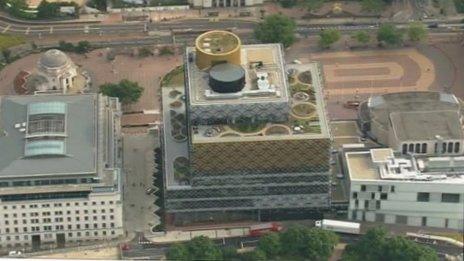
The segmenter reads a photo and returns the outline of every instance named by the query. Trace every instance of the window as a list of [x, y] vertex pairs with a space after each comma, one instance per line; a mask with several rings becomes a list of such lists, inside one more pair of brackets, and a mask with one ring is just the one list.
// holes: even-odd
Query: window
[[422, 147], [421, 153], [427, 153], [427, 143], [424, 143], [423, 142]]
[[380, 210], [381, 202], [380, 200], [376, 200], [376, 207], [377, 211], [379, 208]]
[[402, 154], [407, 154], [407, 144], [403, 144], [402, 147]]
[[442, 196], [442, 202], [453, 203], [458, 203], [460, 200], [460, 195], [455, 193], [443, 193]]
[[449, 220], [447, 217], [445, 220], [445, 228], [448, 228], [449, 224]]
[[448, 153], [452, 153], [453, 151], [453, 144], [455, 143], [449, 142], [448, 145], [448, 151], [447, 149]]
[[409, 152], [413, 152], [414, 150], [414, 144], [409, 144]]
[[357, 198], [355, 201], [355, 208], [357, 209], [359, 206], [359, 201]]
[[366, 199], [364, 202], [364, 209], [367, 209], [369, 205], [369, 203]]
[[352, 197], [354, 198], [352, 199], [357, 199], [358, 197], [358, 193], [357, 192], [353, 192]]
[[407, 224], [407, 216], [401, 215], [396, 215], [396, 218], [395, 223], [398, 224]]
[[366, 185], [361, 185], [361, 191], [366, 191]]
[[427, 217], [422, 217], [422, 220], [421, 225], [423, 226], [427, 226]]
[[460, 149], [460, 143], [458, 142], [456, 142], [454, 147], [454, 151], [455, 153], [459, 153]]
[[382, 186], [378, 186], [378, 192], [381, 192], [382, 190]]
[[422, 202], [428, 202], [430, 197], [430, 193], [420, 192], [417, 195], [417, 201]]
[[387, 200], [388, 194], [386, 193], [381, 193], [380, 198], [382, 200]]
[[437, 153], [438, 151], [438, 145], [436, 142], [434, 145], [434, 153]]
[[442, 151], [440, 152], [445, 153], [446, 153], [446, 149], [447, 145], [444, 141], [442, 144]]
[[415, 153], [420, 153], [421, 149], [421, 144], [417, 143], [416, 145], [415, 143]]
[[395, 191], [395, 186], [391, 186], [390, 191], [390, 192], [394, 193]]
[[375, 192], [372, 192], [371, 195], [371, 199], [375, 199]]

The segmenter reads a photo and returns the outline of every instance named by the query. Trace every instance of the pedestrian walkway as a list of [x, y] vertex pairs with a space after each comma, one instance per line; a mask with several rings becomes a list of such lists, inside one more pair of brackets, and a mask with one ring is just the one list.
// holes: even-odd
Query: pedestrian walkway
[[241, 228], [219, 229], [207, 229], [188, 231], [175, 230], [175, 231], [160, 232], [157, 234], [150, 236], [146, 236], [147, 239], [154, 243], [164, 243], [177, 242], [188, 241], [195, 237], [201, 236], [205, 236], [214, 239], [219, 239], [235, 237], [243, 237], [249, 235], [249, 227], [239, 227]]

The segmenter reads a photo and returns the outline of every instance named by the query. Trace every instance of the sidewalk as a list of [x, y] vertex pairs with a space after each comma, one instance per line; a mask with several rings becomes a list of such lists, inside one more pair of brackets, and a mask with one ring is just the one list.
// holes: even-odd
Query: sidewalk
[[249, 227], [241, 227], [243, 228], [220, 229], [209, 230], [207, 229], [203, 230], [187, 231], [179, 231], [181, 230], [176, 231], [160, 232], [158, 235], [146, 236], [145, 237], [152, 242], [157, 243], [166, 243], [175, 242], [188, 241], [195, 237], [200, 236], [204, 236], [208, 237], [212, 239], [219, 239], [233, 237], [243, 237], [249, 235]]

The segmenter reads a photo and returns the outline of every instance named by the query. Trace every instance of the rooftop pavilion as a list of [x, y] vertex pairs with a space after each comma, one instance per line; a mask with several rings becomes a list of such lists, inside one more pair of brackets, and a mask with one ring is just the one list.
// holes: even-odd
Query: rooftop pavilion
[[425, 157], [411, 155], [409, 156], [395, 156], [392, 149], [388, 148], [381, 148], [379, 149], [372, 149], [368, 151], [348, 152], [345, 155], [346, 163], [349, 175], [351, 180], [364, 180], [368, 181], [383, 180], [391, 180], [408, 182], [413, 181], [437, 183], [460, 183], [464, 184], [464, 156], [448, 157]]

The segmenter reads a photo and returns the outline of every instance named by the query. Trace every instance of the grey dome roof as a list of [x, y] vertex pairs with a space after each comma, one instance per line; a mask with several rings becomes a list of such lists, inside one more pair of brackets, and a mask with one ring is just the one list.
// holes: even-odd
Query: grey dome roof
[[40, 65], [44, 66], [45, 67], [54, 68], [63, 66], [67, 64], [68, 60], [68, 56], [59, 50], [55, 49], [51, 49], [51, 50], [46, 51], [41, 57], [39, 61]]

